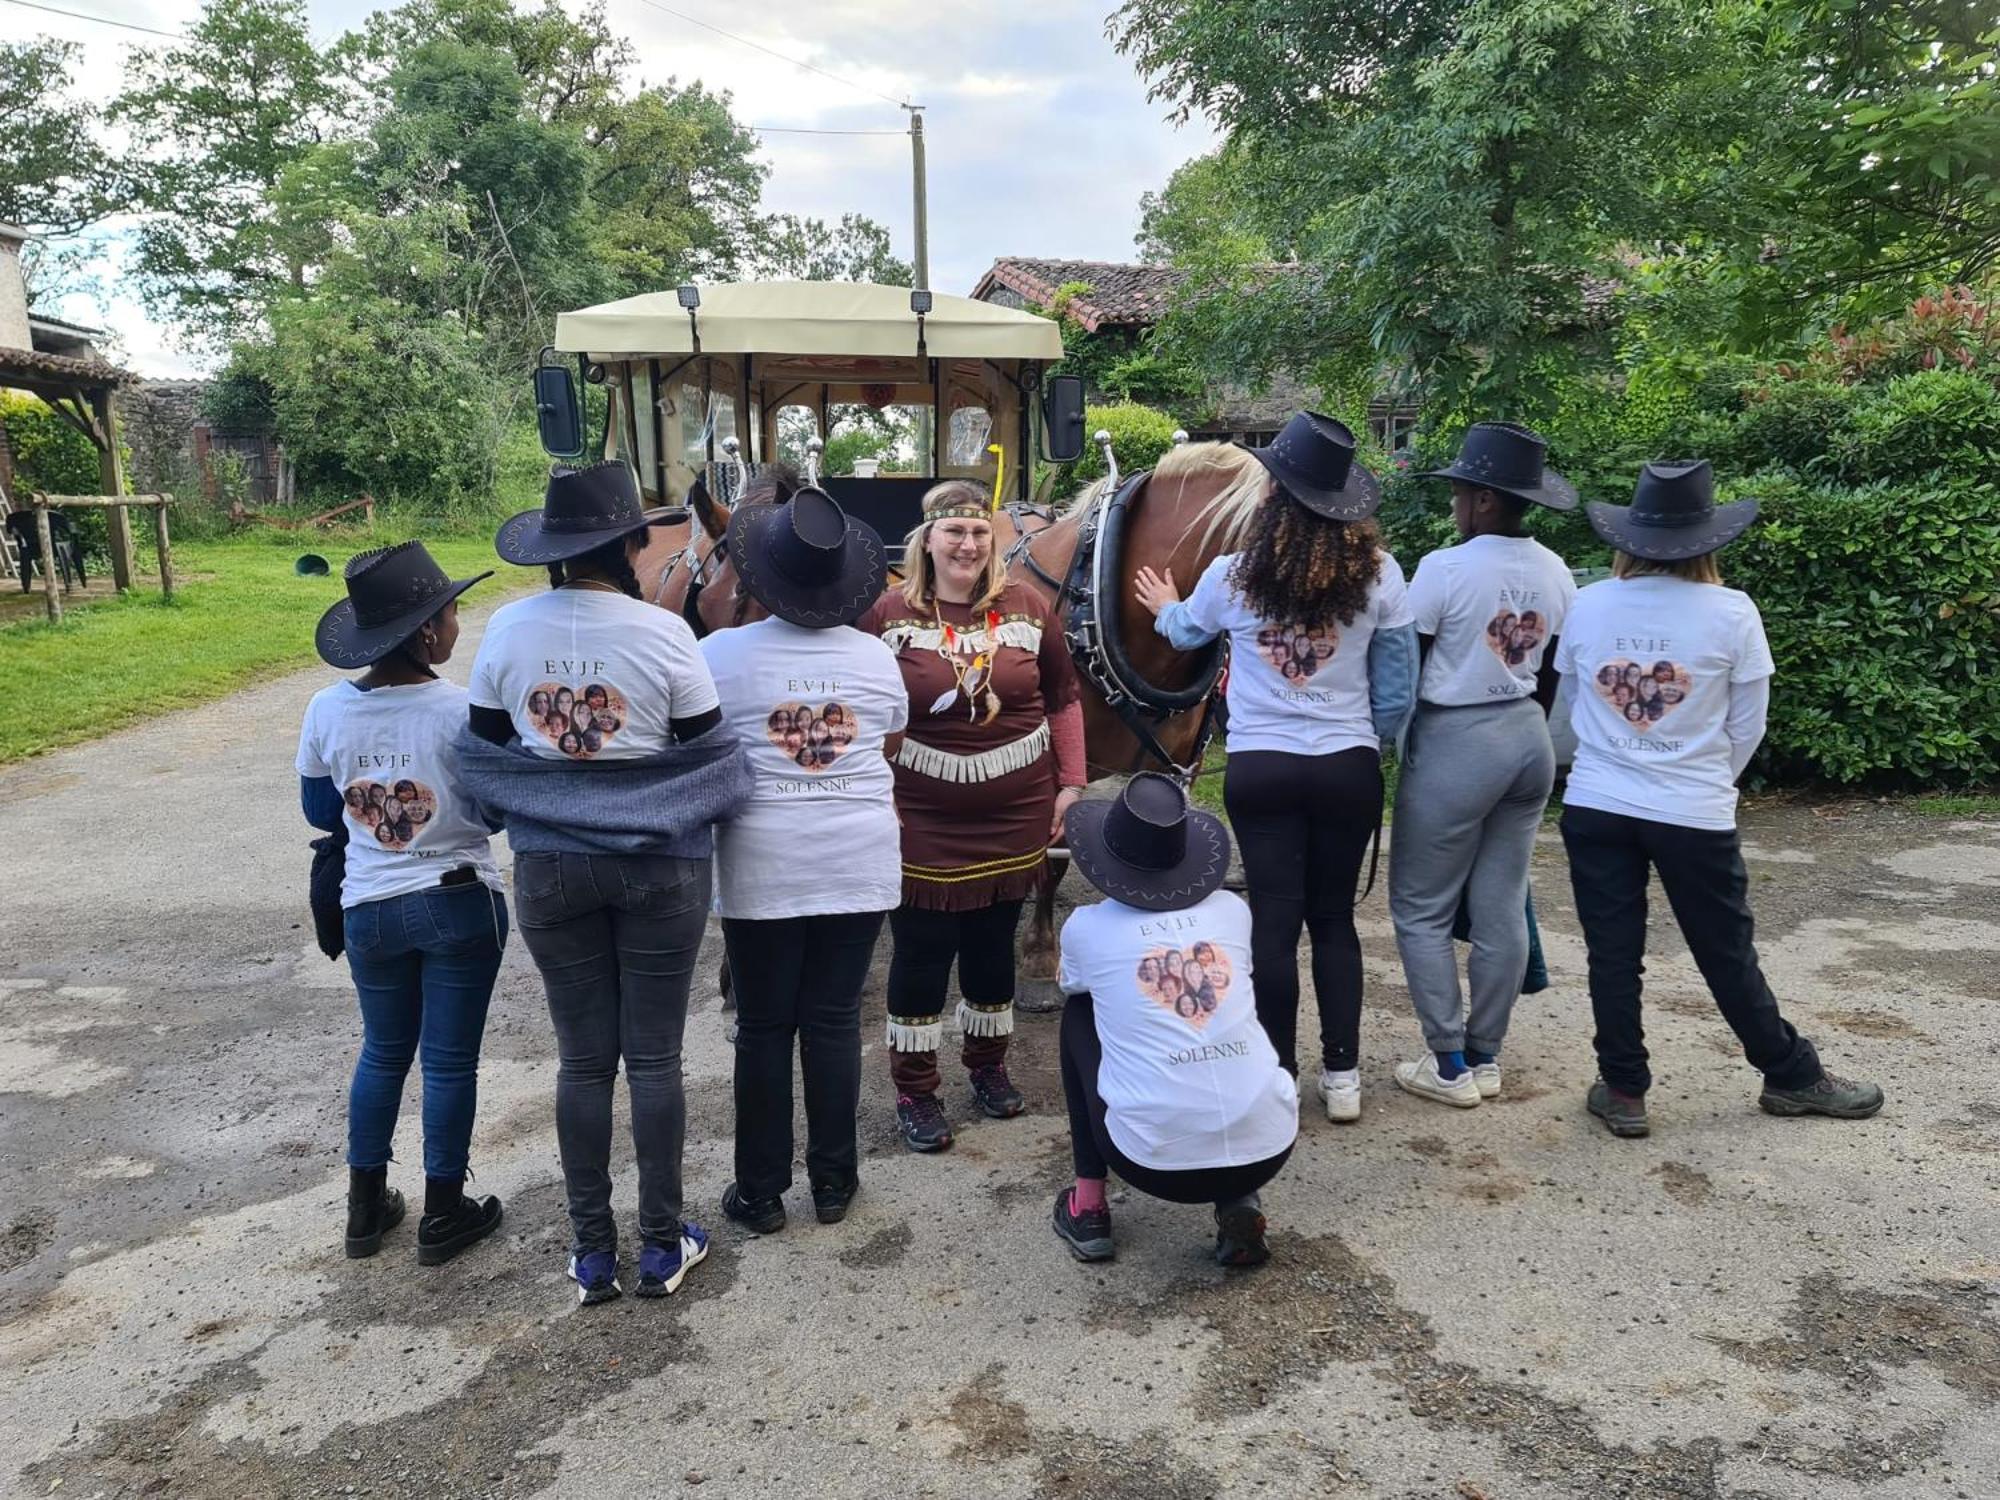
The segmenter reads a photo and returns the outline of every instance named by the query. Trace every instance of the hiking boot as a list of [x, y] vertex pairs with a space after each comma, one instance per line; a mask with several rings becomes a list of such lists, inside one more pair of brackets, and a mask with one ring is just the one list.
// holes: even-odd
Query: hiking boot
[[1481, 1101], [1481, 1094], [1470, 1067], [1449, 1080], [1441, 1075], [1436, 1054], [1428, 1051], [1420, 1060], [1397, 1064], [1394, 1071], [1397, 1084], [1406, 1091], [1418, 1096], [1460, 1108], [1476, 1107]]
[[465, 1197], [461, 1180], [427, 1179], [425, 1210], [417, 1231], [418, 1264], [428, 1266], [442, 1265], [494, 1231], [503, 1220], [502, 1202], [496, 1196]]
[[1216, 1206], [1217, 1235], [1215, 1253], [1216, 1262], [1226, 1267], [1248, 1267], [1262, 1264], [1269, 1259], [1270, 1251], [1265, 1235], [1267, 1225], [1257, 1196], [1253, 1194], [1244, 1198]]
[[781, 1231], [786, 1226], [786, 1212], [782, 1199], [778, 1197], [748, 1198], [742, 1194], [737, 1183], [731, 1182], [726, 1189], [721, 1202], [722, 1209], [729, 1219], [757, 1234], [771, 1234]]
[[845, 1183], [829, 1183], [815, 1184], [811, 1189], [817, 1220], [822, 1224], [834, 1224], [842, 1221], [859, 1189], [858, 1179], [851, 1179]]
[[940, 1103], [934, 1094], [899, 1095], [896, 1107], [903, 1138], [909, 1150], [920, 1153], [934, 1153], [951, 1147], [953, 1137]]
[[699, 1225], [683, 1221], [678, 1241], [671, 1245], [648, 1242], [642, 1246], [639, 1261], [639, 1278], [635, 1295], [644, 1298], [664, 1297], [678, 1290], [689, 1270], [706, 1258], [709, 1248], [709, 1237]]
[[1648, 1136], [1650, 1130], [1644, 1097], [1617, 1092], [1600, 1078], [1589, 1087], [1586, 1103], [1589, 1113], [1600, 1119], [1614, 1136], [1625, 1138], [1638, 1138]]
[[1071, 1207], [1072, 1189], [1064, 1187], [1055, 1201], [1052, 1216], [1053, 1231], [1065, 1242], [1076, 1259], [1085, 1263], [1108, 1261], [1115, 1257], [1109, 1206], [1074, 1214]]
[[1012, 1083], [1004, 1063], [995, 1063], [970, 1069], [970, 1079], [977, 1102], [985, 1114], [996, 1119], [1013, 1118], [1025, 1110], [1025, 1099]]
[[383, 1234], [401, 1222], [406, 1215], [406, 1203], [401, 1191], [386, 1185], [386, 1166], [369, 1169], [351, 1169], [345, 1237], [346, 1258], [367, 1258], [378, 1252]]
[[1884, 1102], [1884, 1093], [1876, 1084], [1850, 1081], [1831, 1074], [1824, 1074], [1816, 1082], [1803, 1088], [1783, 1089], [1766, 1082], [1759, 1100], [1762, 1109], [1771, 1115], [1792, 1117], [1819, 1115], [1840, 1119], [1865, 1119], [1877, 1114]]
[[1317, 1090], [1323, 1102], [1327, 1119], [1336, 1123], [1351, 1123], [1359, 1119], [1361, 1111], [1361, 1090], [1358, 1069], [1338, 1071], [1323, 1067], [1317, 1079]]
[[617, 1279], [617, 1261], [615, 1252], [608, 1250], [583, 1251], [573, 1250], [565, 1272], [578, 1286], [580, 1304], [587, 1306], [607, 1302], [621, 1296], [621, 1288]]

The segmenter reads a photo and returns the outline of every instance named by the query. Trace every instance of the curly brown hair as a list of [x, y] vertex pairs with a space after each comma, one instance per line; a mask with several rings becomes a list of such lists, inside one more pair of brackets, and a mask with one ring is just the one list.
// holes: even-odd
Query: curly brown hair
[[1309, 627], [1349, 626], [1365, 606], [1381, 570], [1379, 529], [1373, 520], [1343, 521], [1323, 517], [1303, 507], [1279, 485], [1257, 512], [1229, 578], [1251, 613], [1268, 622]]

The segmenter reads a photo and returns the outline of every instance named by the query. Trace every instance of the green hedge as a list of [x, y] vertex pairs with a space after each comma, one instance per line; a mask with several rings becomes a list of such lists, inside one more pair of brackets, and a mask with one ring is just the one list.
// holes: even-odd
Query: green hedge
[[1085, 415], [1086, 451], [1078, 461], [1068, 466], [1059, 481], [1059, 494], [1070, 495], [1105, 476], [1105, 468], [1101, 450], [1094, 438], [1100, 429], [1109, 433], [1121, 475], [1152, 468], [1171, 445], [1176, 423], [1170, 415], [1133, 402], [1112, 405], [1087, 407]]

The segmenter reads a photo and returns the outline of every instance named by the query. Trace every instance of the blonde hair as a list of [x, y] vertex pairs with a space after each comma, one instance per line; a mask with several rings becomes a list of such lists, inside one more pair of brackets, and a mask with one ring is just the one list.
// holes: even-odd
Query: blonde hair
[[1664, 576], [1680, 578], [1691, 582], [1721, 585], [1723, 580], [1716, 551], [1689, 558], [1670, 560], [1656, 560], [1640, 558], [1622, 551], [1614, 551], [1612, 575], [1620, 579], [1650, 576]]
[[[1173, 501], [1191, 481], [1215, 490], [1210, 499], [1190, 518], [1175, 546], [1204, 524], [1201, 545], [1217, 542], [1225, 550], [1240, 544], [1276, 485], [1269, 472], [1245, 449], [1233, 443], [1195, 442], [1175, 445], [1162, 454], [1152, 472], [1151, 486], [1171, 485]], [[1097, 480], [1080, 492], [1064, 510], [1064, 517], [1083, 516], [1107, 497], [1106, 480]], [[1149, 487], [1149, 495], [1166, 493]]]
[[[926, 518], [907, 534], [903, 544], [903, 567], [905, 576], [899, 592], [908, 605], [917, 609], [933, 603], [935, 595], [935, 569], [927, 549], [929, 531], [934, 522], [929, 512], [951, 506], [976, 507], [990, 519], [990, 494], [983, 486], [966, 479], [949, 479], [931, 488], [922, 499]], [[978, 597], [970, 601], [974, 609], [986, 608], [999, 598], [1007, 583], [1006, 564], [997, 545], [991, 545]]]

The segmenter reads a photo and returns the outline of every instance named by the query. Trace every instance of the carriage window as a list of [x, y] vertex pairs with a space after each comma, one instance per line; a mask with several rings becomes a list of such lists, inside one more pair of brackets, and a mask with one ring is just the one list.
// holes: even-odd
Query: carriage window
[[991, 439], [992, 419], [989, 410], [978, 406], [961, 406], [951, 412], [947, 441], [947, 464], [954, 467], [977, 467], [990, 462], [991, 456], [985, 451]]
[[698, 470], [707, 458], [704, 430], [705, 415], [701, 387], [691, 382], [683, 382], [677, 388], [676, 402], [683, 461], [689, 468]]
[[829, 408], [827, 447], [823, 460], [826, 474], [846, 477], [867, 471], [872, 463], [874, 473], [930, 474], [928, 457], [932, 418], [929, 406], [838, 404]]
[[635, 467], [643, 491], [657, 500], [655, 463], [657, 429], [655, 425], [653, 400], [656, 393], [652, 383], [650, 370], [644, 365], [634, 365], [632, 373], [632, 388], [637, 430], [637, 452], [635, 456]]
[[807, 443], [819, 433], [816, 410], [802, 404], [786, 404], [776, 411], [776, 460], [793, 465], [802, 475], [805, 471], [808, 456]]

